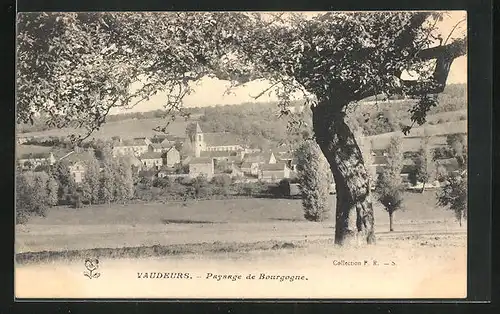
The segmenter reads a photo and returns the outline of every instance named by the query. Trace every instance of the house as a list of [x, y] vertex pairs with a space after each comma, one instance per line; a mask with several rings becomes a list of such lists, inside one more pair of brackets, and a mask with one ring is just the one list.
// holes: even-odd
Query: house
[[64, 161], [68, 163], [70, 172], [74, 180], [77, 184], [82, 182], [84, 178], [86, 170], [88, 166], [89, 162], [95, 159], [94, 150], [88, 150], [82, 151], [81, 149], [77, 149], [67, 154], [60, 159], [60, 161]]
[[241, 165], [241, 169], [244, 174], [256, 176], [259, 174], [259, 166], [260, 164], [256, 162], [243, 162]]
[[206, 151], [240, 151], [245, 149], [238, 143], [238, 138], [234, 134], [225, 132], [209, 133], [204, 133], [197, 122], [196, 129], [193, 144], [195, 155], [197, 157], [201, 157], [201, 152]]
[[173, 146], [170, 147], [170, 148], [165, 151], [162, 155], [163, 159], [163, 164], [164, 164], [169, 167], [171, 167], [179, 163], [180, 163], [180, 154], [178, 150]]
[[261, 164], [260, 166], [259, 179], [263, 181], [266, 181], [271, 182], [278, 181], [285, 178], [289, 178], [290, 176], [290, 170], [285, 163], [274, 163], [272, 164]]
[[266, 151], [268, 152], [263, 152], [246, 154], [243, 159], [243, 162], [257, 163], [262, 164], [273, 164], [277, 162], [277, 160], [273, 152], [271, 151]]
[[139, 160], [141, 161], [143, 170], [147, 170], [152, 169], [156, 170], [160, 169], [163, 164], [163, 162], [162, 153], [152, 152], [146, 152], [139, 156]]
[[189, 173], [191, 177], [197, 177], [201, 175], [203, 175], [207, 177], [207, 179], [211, 179], [213, 176], [215, 171], [214, 166], [214, 162], [212, 158], [206, 157], [195, 157], [190, 160], [189, 165]]
[[242, 171], [240, 167], [239, 167], [234, 164], [232, 164], [231, 167], [231, 177], [242, 177], [244, 176], [244, 172]]
[[113, 156], [116, 157], [116, 156], [132, 154], [136, 156], [139, 156], [149, 151], [149, 145], [152, 142], [148, 138], [142, 137], [144, 138], [135, 138], [131, 140], [120, 140], [113, 148]]
[[24, 144], [28, 142], [28, 138], [26, 137], [17, 137], [17, 144]]
[[297, 160], [293, 155], [292, 153], [288, 152], [279, 152], [276, 158], [278, 162], [282, 162], [288, 165], [286, 166], [292, 170], [292, 171], [296, 171], [297, 165]]
[[231, 151], [203, 151], [200, 153], [200, 157], [206, 157], [211, 158], [218, 161], [224, 161], [228, 162], [233, 161], [237, 161], [241, 160], [240, 156], [237, 152]]
[[29, 153], [21, 154], [18, 159], [18, 164], [21, 168], [25, 169], [29, 168], [33, 169], [37, 167], [37, 166], [46, 165], [53, 165], [56, 161], [56, 160], [52, 152], [43, 152], [39, 153]]
[[164, 148], [161, 144], [157, 143], [152, 143], [148, 145], [148, 151], [150, 152], [154, 152], [159, 153], [163, 152]]

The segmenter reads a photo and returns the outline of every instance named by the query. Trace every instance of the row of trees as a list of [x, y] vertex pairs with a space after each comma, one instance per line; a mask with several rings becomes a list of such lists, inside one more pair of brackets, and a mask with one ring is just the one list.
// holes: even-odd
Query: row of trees
[[[323, 221], [329, 217], [328, 202], [328, 184], [331, 180], [328, 176], [328, 165], [317, 144], [311, 141], [303, 144], [297, 152], [298, 162], [299, 179], [302, 195], [302, 200], [305, 219], [312, 221]], [[376, 198], [387, 212], [389, 216], [389, 229], [393, 232], [393, 213], [403, 207], [405, 188], [401, 175], [404, 163], [404, 157], [401, 137], [396, 136], [391, 138], [389, 145], [386, 151], [387, 163], [377, 177], [368, 172], [370, 182], [375, 182], [375, 192]], [[462, 218], [467, 218], [467, 187], [466, 154], [467, 148], [465, 138], [460, 135], [449, 135], [447, 141], [447, 148], [457, 161], [459, 166], [457, 170], [451, 172], [447, 171], [441, 171], [439, 178], [443, 185], [437, 192], [437, 204], [453, 211], [460, 225], [462, 225]], [[410, 181], [417, 181], [422, 183], [422, 194], [426, 184], [438, 174], [428, 137], [423, 137], [420, 151], [414, 156], [415, 168], [410, 174]], [[372, 155], [360, 138], [359, 142], [363, 153], [365, 165], [370, 166]]]
[[60, 204], [72, 205], [76, 208], [81, 207], [83, 203], [94, 204], [109, 204], [113, 202], [126, 202], [134, 197], [134, 180], [131, 166], [126, 159], [116, 159], [105, 153], [105, 159], [99, 160], [92, 153], [85, 163], [85, 171], [81, 183], [77, 184], [68, 164], [64, 159], [49, 167], [45, 167], [39, 171], [31, 171], [19, 172], [16, 177], [16, 210], [19, 223], [23, 223], [30, 215], [44, 215], [48, 207]]

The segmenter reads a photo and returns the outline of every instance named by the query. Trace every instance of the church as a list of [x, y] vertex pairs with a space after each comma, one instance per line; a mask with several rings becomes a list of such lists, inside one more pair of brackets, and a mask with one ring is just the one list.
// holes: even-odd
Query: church
[[243, 146], [239, 144], [238, 138], [233, 134], [225, 132], [208, 133], [204, 133], [197, 122], [196, 131], [193, 145], [196, 157], [201, 157], [201, 152], [210, 151], [222, 151], [235, 152], [244, 150]]

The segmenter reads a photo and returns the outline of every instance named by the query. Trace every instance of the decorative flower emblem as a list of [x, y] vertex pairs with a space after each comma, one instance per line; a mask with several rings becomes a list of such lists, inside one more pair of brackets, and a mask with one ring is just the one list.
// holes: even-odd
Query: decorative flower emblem
[[88, 277], [90, 279], [94, 278], [98, 278], [100, 275], [100, 273], [94, 272], [94, 271], [98, 269], [99, 265], [99, 263], [98, 259], [86, 259], [85, 262], [85, 267], [87, 268], [88, 272], [84, 272], [84, 275]]

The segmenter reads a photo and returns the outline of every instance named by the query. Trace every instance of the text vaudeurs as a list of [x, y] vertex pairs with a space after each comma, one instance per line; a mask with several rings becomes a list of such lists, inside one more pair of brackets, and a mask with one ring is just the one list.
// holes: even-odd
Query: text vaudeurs
[[302, 281], [309, 279], [303, 275], [294, 275], [272, 274], [263, 273], [243, 275], [241, 274], [216, 274], [208, 272], [203, 275], [192, 275], [191, 273], [157, 272], [137, 272], [137, 279], [188, 279], [186, 280], [195, 279], [200, 279], [218, 281], [227, 281], [250, 280], [273, 280], [282, 282], [285, 281], [293, 282], [294, 281]]

